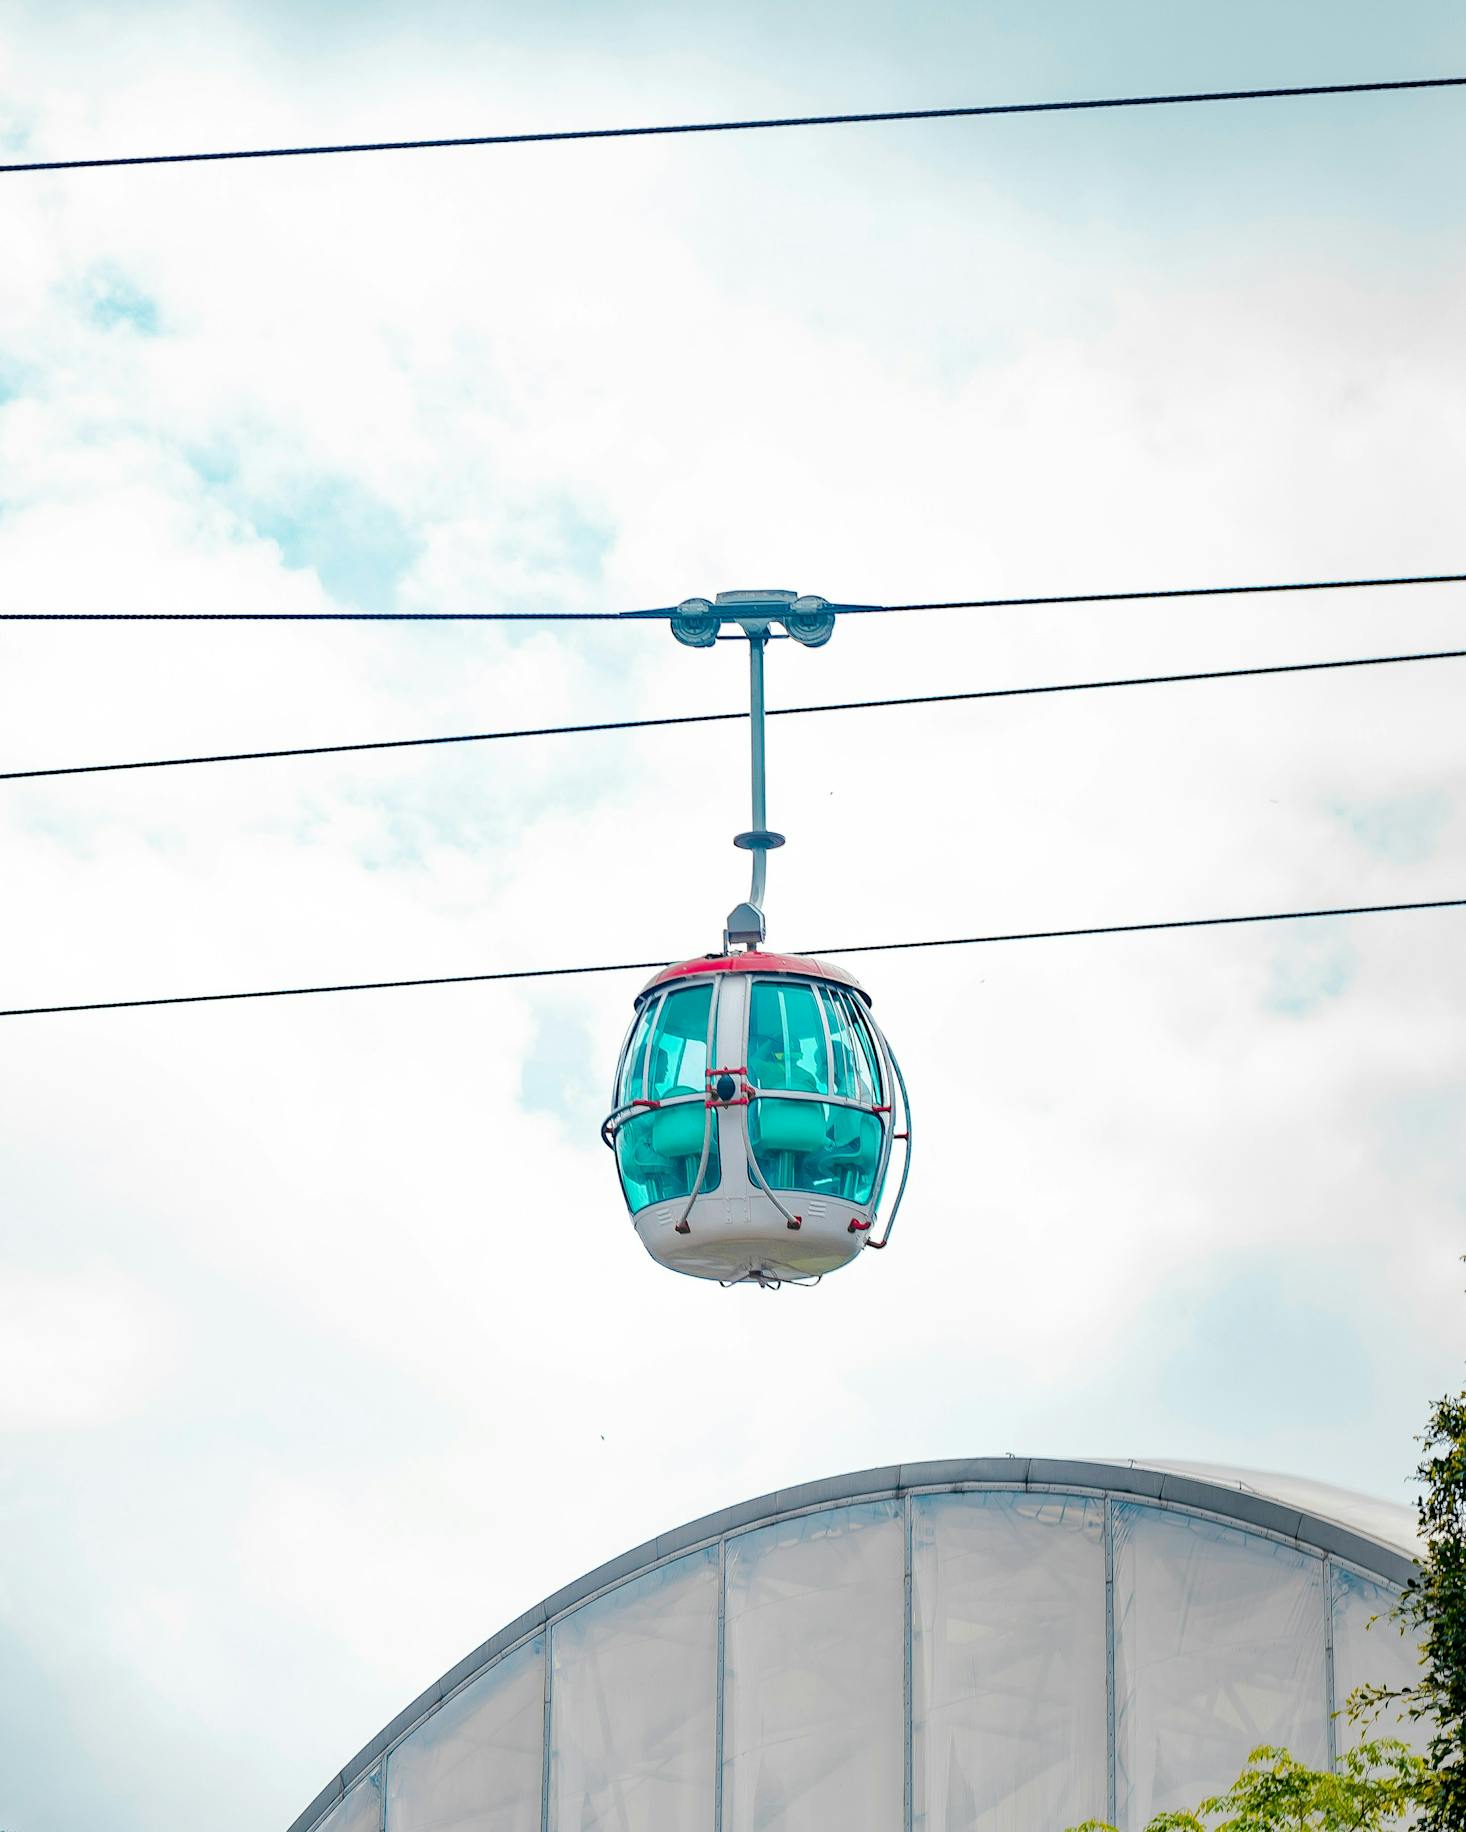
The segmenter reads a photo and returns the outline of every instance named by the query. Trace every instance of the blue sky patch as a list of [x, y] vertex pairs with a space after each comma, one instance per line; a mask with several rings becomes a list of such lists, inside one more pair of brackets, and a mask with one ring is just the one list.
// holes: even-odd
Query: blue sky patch
[[398, 583], [420, 553], [422, 543], [394, 509], [348, 478], [318, 477], [292, 487], [287, 498], [253, 508], [247, 516], [259, 534], [277, 544], [287, 568], [313, 570], [327, 591], [340, 602], [371, 613], [393, 609]]
[[1402, 1183], [1436, 1189], [1459, 1212], [1466, 1212], [1466, 1083], [1457, 1080], [1438, 1085], [1424, 1085], [1390, 1099], [1381, 1118], [1381, 1158], [1389, 1175]]
[[160, 327], [157, 302], [125, 274], [113, 268], [98, 268], [89, 273], [86, 285], [88, 315], [94, 325], [104, 330], [125, 326], [144, 336], [157, 336]]
[[1356, 971], [1356, 952], [1344, 929], [1330, 922], [1304, 931], [1294, 930], [1277, 948], [1270, 963], [1269, 980], [1263, 1003], [1267, 1009], [1288, 1016], [1304, 1016], [1345, 993]]
[[598, 580], [602, 575], [606, 558], [615, 540], [614, 528], [604, 522], [593, 519], [567, 497], [562, 497], [554, 506], [548, 519], [552, 523], [553, 549], [561, 564], [587, 579]]
[[1450, 799], [1439, 789], [1430, 789], [1373, 803], [1356, 805], [1338, 804], [1332, 811], [1366, 850], [1391, 861], [1405, 863], [1421, 862], [1434, 855], [1451, 811]]
[[1365, 1411], [1373, 1395], [1369, 1347], [1353, 1320], [1352, 1293], [1342, 1290], [1306, 1256], [1262, 1251], [1231, 1263], [1215, 1260], [1191, 1290], [1172, 1290], [1156, 1307], [1170, 1313], [1164, 1328], [1168, 1351], [1159, 1380], [1191, 1443], [1234, 1436], [1251, 1443], [1243, 1455], [1266, 1455], [1265, 1440], [1284, 1402], [1291, 1409], [1313, 1407], [1322, 1415]]
[[231, 483], [237, 478], [239, 469], [237, 452], [232, 443], [222, 437], [187, 447], [187, 460], [194, 471], [208, 486], [217, 487]]
[[607, 1104], [600, 1084], [606, 1074], [604, 1040], [598, 1047], [583, 1013], [570, 1007], [543, 1007], [537, 1012], [535, 1031], [525, 1056], [521, 1073], [520, 1098], [526, 1110], [554, 1115], [570, 1135], [581, 1139], [592, 1137]]

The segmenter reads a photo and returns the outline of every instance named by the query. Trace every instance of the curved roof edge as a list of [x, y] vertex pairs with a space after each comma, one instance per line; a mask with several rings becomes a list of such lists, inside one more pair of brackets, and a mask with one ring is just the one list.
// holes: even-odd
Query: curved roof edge
[[935, 1460], [884, 1466], [821, 1479], [766, 1494], [693, 1520], [621, 1554], [543, 1599], [464, 1657], [410, 1703], [358, 1752], [292, 1823], [286, 1832], [307, 1832], [370, 1769], [391, 1746], [453, 1692], [509, 1650], [579, 1604], [669, 1558], [726, 1535], [813, 1508], [920, 1491], [984, 1487], [1045, 1490], [1098, 1490], [1196, 1510], [1295, 1542], [1314, 1551], [1340, 1558], [1391, 1585], [1404, 1586], [1417, 1566], [1398, 1545], [1238, 1483], [1239, 1471], [1209, 1477], [1135, 1462], [1009, 1457]]
[[679, 979], [699, 975], [728, 974], [732, 975], [760, 973], [789, 974], [820, 980], [827, 980], [850, 986], [871, 1006], [872, 998], [853, 973], [838, 965], [813, 958], [752, 949], [739, 954], [706, 955], [669, 965], [657, 971], [646, 983], [637, 996], [638, 1003], [658, 987]]

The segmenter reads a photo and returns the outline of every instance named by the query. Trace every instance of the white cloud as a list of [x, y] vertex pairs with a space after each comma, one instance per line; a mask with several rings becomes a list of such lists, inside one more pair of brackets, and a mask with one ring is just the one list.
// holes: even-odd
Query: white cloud
[[132, 1415], [154, 1398], [173, 1361], [171, 1319], [145, 1289], [114, 1274], [46, 1275], [9, 1265], [0, 1270], [0, 1431], [35, 1431], [108, 1425]]
[[[72, 1800], [54, 1805], [37, 1757], [23, 1824], [188, 1825], [206, 1785], [217, 1825], [283, 1821], [419, 1686], [536, 1597], [645, 1535], [742, 1495], [838, 1468], [931, 1454], [1165, 1448], [1388, 1489], [1403, 1478], [1426, 1396], [1455, 1374], [1464, 1062], [1453, 914], [1247, 929], [859, 957], [917, 1100], [917, 1168], [892, 1253], [778, 1302], [671, 1280], [640, 1252], [593, 1128], [637, 976], [6, 1021], [0, 1231], [24, 1418], [1, 1498], [14, 1672], [43, 1674], [76, 1717]], [[1462, 247], [1354, 182], [1336, 126], [1211, 122], [980, 138], [851, 135], [101, 175], [18, 185], [0, 333], [0, 598], [5, 608], [326, 609], [358, 590], [420, 609], [617, 609], [760, 582], [873, 601], [1457, 567]], [[744, 732], [737, 725], [0, 785], [3, 1005], [646, 958], [710, 947], [743, 882]], [[774, 722], [773, 937], [810, 946], [1457, 894], [1465, 857], [1456, 664]], [[18, 30], [10, 115], [50, 149], [240, 142], [424, 124], [669, 117], [695, 77], [708, 107], [808, 93], [796, 21], [667, 50], [646, 14], [635, 59], [497, 14], [418, 29], [307, 12], [164, 9]], [[6, 626], [0, 688], [6, 768], [737, 707], [737, 652], [691, 655], [653, 628]], [[848, 621], [825, 651], [770, 656], [775, 705], [1457, 645], [1457, 595], [1425, 591]], [[828, 94], [950, 87], [953, 67], [906, 18], [888, 59], [821, 49]], [[1057, 52], [982, 20], [982, 87], [1034, 87]], [[1413, 168], [1399, 120], [1372, 114], [1351, 129], [1388, 181]], [[1234, 1307], [1253, 1304], [1245, 1395], [1218, 1402]], [[111, 1780], [135, 1767], [129, 1822]]]

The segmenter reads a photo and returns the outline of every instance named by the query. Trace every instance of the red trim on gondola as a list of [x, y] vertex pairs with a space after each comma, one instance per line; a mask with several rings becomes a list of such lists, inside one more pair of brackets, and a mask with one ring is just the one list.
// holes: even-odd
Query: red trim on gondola
[[670, 981], [706, 974], [780, 974], [833, 982], [849, 986], [870, 1004], [870, 997], [854, 976], [843, 968], [811, 958], [754, 950], [738, 954], [707, 956], [669, 966], [653, 976], [642, 989], [641, 996]]
[[870, 1220], [861, 1221], [857, 1218], [852, 1218], [847, 1231], [853, 1234], [868, 1232], [872, 1225]]

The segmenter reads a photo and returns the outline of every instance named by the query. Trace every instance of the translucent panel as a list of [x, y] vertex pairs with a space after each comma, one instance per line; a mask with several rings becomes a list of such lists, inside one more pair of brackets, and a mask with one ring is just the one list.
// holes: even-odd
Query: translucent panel
[[381, 1797], [375, 1771], [348, 1791], [344, 1797], [318, 1825], [317, 1832], [379, 1832], [382, 1807]]
[[387, 1769], [388, 1832], [539, 1832], [543, 1752], [544, 1642], [541, 1636], [508, 1656], [443, 1705], [389, 1755]]
[[1135, 1832], [1156, 1812], [1187, 1806], [1230, 1783], [1257, 1744], [1285, 1745], [1300, 1761], [1319, 1767], [1328, 1760], [1323, 1561], [1250, 1532], [1146, 1505], [1115, 1505], [1116, 1743], [1118, 1824]]
[[824, 1511], [764, 1528], [728, 1541], [725, 1643], [724, 1832], [896, 1832], [902, 1823], [904, 1758], [904, 1526], [895, 1503], [873, 1503]]
[[634, 1060], [633, 1044], [640, 1027], [638, 1019], [624, 1041], [622, 1054], [618, 1064], [612, 1098], [612, 1107], [620, 1105], [628, 1098], [628, 1088]]
[[872, 1098], [872, 1104], [879, 1104], [887, 1098], [880, 1066], [879, 1052], [859, 999], [854, 994], [842, 991], [838, 995], [846, 1007], [850, 1028], [855, 1041], [857, 1054], [865, 1080], [866, 1087]]
[[695, 1189], [715, 1189], [721, 1176], [716, 1119], [707, 1105], [708, 1036], [715, 988], [709, 984], [676, 988], [644, 1011], [623, 1066], [618, 1093], [621, 1101], [652, 1100], [670, 1104], [634, 1114], [616, 1132], [616, 1156], [628, 1204], [634, 1214], [653, 1202], [691, 1195]]
[[615, 1100], [619, 1106], [632, 1099], [645, 1096], [645, 1080], [649, 1038], [662, 1001], [658, 998], [650, 998], [642, 1005], [628, 1042], [622, 1062]]
[[706, 1093], [707, 1046], [715, 984], [709, 980], [700, 985], [680, 986], [646, 1001], [637, 1018], [622, 1061], [616, 1091], [617, 1104], [640, 1098], [660, 1099], [675, 1093]]
[[842, 989], [823, 984], [817, 987], [830, 1035], [833, 1076], [832, 1092], [840, 1097], [870, 1105], [880, 1104], [879, 1078], [874, 1069], [873, 1052], [863, 1024], [855, 1015], [849, 997]]
[[564, 1832], [708, 1832], [714, 1815], [718, 1560], [716, 1547], [655, 1570], [571, 1614], [553, 1630], [551, 1829]]
[[815, 989], [830, 1036], [831, 1064], [831, 1093], [846, 1099], [857, 1099], [857, 1062], [853, 1039], [849, 1033], [842, 1007], [837, 1002], [832, 989], [825, 984], [818, 984]]
[[1104, 1817], [1107, 1794], [1105, 1575], [1102, 1501], [1072, 1497], [992, 1493], [917, 1498], [913, 1517], [913, 1824], [930, 1832], [1035, 1832]]
[[[616, 1156], [626, 1198], [633, 1214], [655, 1201], [690, 1196], [696, 1186], [706, 1191], [718, 1187], [721, 1171], [716, 1115], [703, 1098], [632, 1116], [616, 1133]], [[697, 1175], [706, 1139], [707, 1156], [699, 1186]]]
[[750, 1079], [755, 1087], [830, 1094], [829, 1059], [825, 1027], [813, 986], [803, 982], [756, 981], [752, 988], [750, 1003], [748, 1066]]
[[883, 1130], [880, 1117], [855, 1107], [815, 1101], [763, 1097], [749, 1104], [749, 1135], [757, 1165], [769, 1187], [780, 1190], [803, 1190], [859, 1205], [869, 1204], [875, 1194], [883, 1144]]
[[680, 1094], [706, 1095], [707, 1047], [713, 991], [711, 980], [702, 985], [675, 989], [663, 1001], [654, 1025], [647, 1067], [647, 1096], [659, 1100]]
[[1423, 1753], [1431, 1735], [1428, 1727], [1411, 1721], [1396, 1710], [1383, 1711], [1376, 1719], [1352, 1723], [1346, 1710], [1350, 1693], [1362, 1684], [1409, 1687], [1420, 1679], [1419, 1650], [1412, 1631], [1402, 1636], [1399, 1625], [1389, 1614], [1400, 1593], [1335, 1565], [1333, 1572], [1333, 1623], [1337, 1746], [1341, 1750], [1370, 1736], [1395, 1736]]

